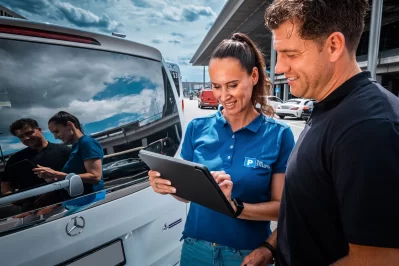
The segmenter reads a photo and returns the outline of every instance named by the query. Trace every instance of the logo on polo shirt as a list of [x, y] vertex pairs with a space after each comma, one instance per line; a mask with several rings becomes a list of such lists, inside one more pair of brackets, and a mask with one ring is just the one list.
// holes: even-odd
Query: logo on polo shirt
[[245, 157], [244, 166], [247, 167], [256, 168], [260, 167], [261, 168], [270, 169], [270, 165], [266, 164], [265, 163], [261, 161], [256, 159], [256, 158]]

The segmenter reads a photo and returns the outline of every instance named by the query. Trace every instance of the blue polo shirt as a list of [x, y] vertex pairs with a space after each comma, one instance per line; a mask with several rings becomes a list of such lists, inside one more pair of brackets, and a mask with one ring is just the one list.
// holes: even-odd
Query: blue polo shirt
[[[76, 143], [73, 144], [71, 153], [69, 159], [63, 167], [62, 172], [66, 173], [70, 173], [81, 174], [88, 173], [84, 165], [84, 161], [91, 159], [103, 159], [104, 155], [101, 144], [96, 140], [84, 134]], [[102, 177], [98, 184], [92, 184], [84, 183], [84, 194], [88, 194], [94, 192], [104, 189], [104, 184]]]
[[[292, 131], [287, 125], [276, 121], [263, 115], [259, 115], [247, 126], [233, 133], [230, 125], [220, 111], [210, 116], [192, 120], [187, 127], [181, 153], [181, 157], [186, 160], [203, 164], [211, 171], [218, 171], [223, 170], [230, 175], [233, 182], [232, 198], [237, 198], [246, 203], [257, 203], [270, 201], [270, 186], [272, 173], [285, 173], [288, 158], [295, 144]], [[271, 234], [269, 221], [254, 221], [232, 218], [192, 202], [190, 208], [182, 238], [189, 237], [216, 243], [238, 249], [255, 249]]]

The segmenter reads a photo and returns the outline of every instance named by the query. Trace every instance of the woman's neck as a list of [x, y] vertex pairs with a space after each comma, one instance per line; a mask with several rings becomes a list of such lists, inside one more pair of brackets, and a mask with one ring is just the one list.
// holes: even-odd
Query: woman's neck
[[251, 106], [245, 110], [241, 111], [241, 112], [234, 115], [228, 115], [227, 112], [222, 111], [223, 115], [231, 127], [233, 132], [234, 132], [246, 126], [252, 122], [259, 114], [256, 110], [256, 109]]
[[80, 130], [76, 129], [75, 131], [74, 129], [74, 133], [73, 144], [74, 144], [84, 135]]

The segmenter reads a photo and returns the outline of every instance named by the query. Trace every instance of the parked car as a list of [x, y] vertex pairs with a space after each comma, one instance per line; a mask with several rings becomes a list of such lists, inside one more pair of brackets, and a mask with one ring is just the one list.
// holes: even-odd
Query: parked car
[[127, 158], [129, 159], [125, 159], [104, 165], [103, 166], [103, 174], [104, 180], [120, 178], [121, 177], [126, 177], [145, 171], [149, 170], [149, 169], [145, 163], [139, 158]]
[[282, 104], [283, 102], [279, 97], [273, 96], [267, 96], [267, 104], [271, 106], [276, 113], [276, 110], [277, 106]]
[[[25, 148], [18, 139], [9, 133], [9, 127], [15, 120], [27, 117], [37, 120], [47, 141], [59, 143], [47, 128], [47, 120], [60, 110], [69, 111], [84, 122], [83, 129], [87, 135], [91, 135], [101, 144], [108, 163], [118, 163], [122, 159], [132, 158], [148, 139], [155, 140], [168, 136], [179, 148], [184, 124], [181, 106], [167, 66], [160, 51], [152, 47], [112, 36], [28, 20], [2, 17], [0, 21], [0, 83], [8, 96], [9, 108], [2, 108], [0, 113], [1, 151], [0, 156], [9, 156]], [[95, 193], [83, 194], [81, 177], [68, 172], [70, 178], [41, 186], [11, 193], [0, 197], [0, 243], [1, 265], [13, 266], [95, 265], [100, 262], [104, 265], [178, 265], [182, 246], [181, 237], [187, 214], [187, 205], [176, 200], [172, 197], [165, 197], [154, 192], [149, 185], [147, 171], [142, 172], [131, 179], [131, 171], [120, 172], [118, 180], [104, 180], [105, 189]], [[60, 200], [42, 208], [25, 210], [13, 205], [14, 201], [25, 200], [54, 190], [65, 190], [70, 196], [67, 200]], [[177, 157], [176, 150], [167, 151], [168, 155]], [[111, 166], [105, 166], [104, 170], [106, 175]]]
[[315, 100], [311, 100], [306, 103], [306, 106], [303, 107], [302, 118], [306, 121], [308, 120], [313, 110], [314, 106], [314, 105], [316, 102]]
[[218, 100], [215, 97], [211, 89], [204, 89], [199, 92], [198, 103], [198, 108], [210, 107], [216, 109], [218, 108], [219, 104]]
[[294, 99], [291, 99], [277, 106], [276, 110], [276, 114], [283, 120], [286, 116], [290, 117], [294, 117], [303, 119], [303, 112], [304, 108], [307, 109], [307, 103], [312, 100], [307, 99], [298, 98]]

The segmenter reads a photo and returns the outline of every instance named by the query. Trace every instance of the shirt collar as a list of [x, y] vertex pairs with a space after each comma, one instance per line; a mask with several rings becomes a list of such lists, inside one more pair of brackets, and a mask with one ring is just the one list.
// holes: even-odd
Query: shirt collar
[[[259, 114], [251, 123], [239, 130], [247, 129], [255, 133], [258, 131], [262, 124], [265, 118], [265, 116], [261, 114]], [[221, 106], [217, 112], [216, 114], [217, 124], [218, 124], [224, 127], [224, 126], [228, 125], [228, 123], [222, 113], [223, 107]]]
[[336, 106], [348, 95], [355, 89], [371, 83], [376, 81], [371, 78], [371, 73], [368, 71], [364, 71], [357, 74], [346, 81], [335, 90], [323, 100], [321, 102], [317, 103], [317, 107], [323, 109], [330, 109]]

